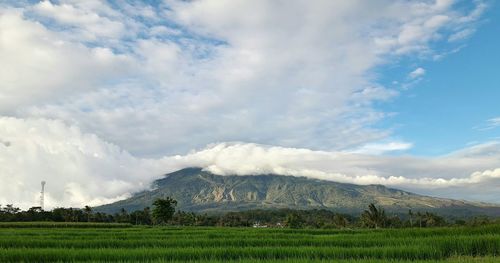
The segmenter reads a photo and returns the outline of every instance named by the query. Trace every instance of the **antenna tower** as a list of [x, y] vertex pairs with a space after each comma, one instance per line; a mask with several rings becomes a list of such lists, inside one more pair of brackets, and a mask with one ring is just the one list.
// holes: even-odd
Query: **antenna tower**
[[44, 198], [45, 186], [46, 182], [44, 181], [42, 181], [41, 184], [40, 201], [40, 205], [42, 212], [44, 209]]

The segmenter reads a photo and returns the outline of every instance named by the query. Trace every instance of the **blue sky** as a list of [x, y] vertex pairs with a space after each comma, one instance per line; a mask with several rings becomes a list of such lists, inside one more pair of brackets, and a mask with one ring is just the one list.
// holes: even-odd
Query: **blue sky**
[[388, 119], [379, 125], [387, 127], [394, 127], [396, 136], [414, 143], [414, 147], [406, 153], [428, 156], [442, 155], [471, 145], [499, 139], [500, 133], [500, 127], [488, 128], [488, 120], [500, 116], [500, 47], [499, 29], [500, 25], [500, 5], [490, 2], [490, 6], [484, 16], [473, 36], [464, 43], [459, 44], [460, 50], [436, 61], [432, 60], [406, 59], [401, 62], [381, 70], [382, 79], [386, 80], [390, 86], [393, 80], [406, 77], [407, 72], [412, 70], [417, 65], [426, 69], [425, 78], [407, 90], [398, 98], [380, 106], [384, 111], [397, 112], [395, 116]]
[[499, 51], [500, 5], [494, 1], [438, 0], [309, 1], [305, 0], [259, 1], [209, 0], [191, 1], [77, 0], [31, 1], [1, 1], [0, 9], [0, 181], [10, 180], [9, 187], [0, 184], [0, 204], [22, 199], [26, 206], [32, 203], [41, 178], [53, 184], [53, 196], [46, 197], [49, 205], [99, 204], [118, 199], [132, 192], [147, 188], [151, 181], [168, 172], [190, 166], [198, 166], [219, 174], [240, 174], [281, 173], [357, 184], [382, 184], [419, 193], [500, 203], [500, 162]]

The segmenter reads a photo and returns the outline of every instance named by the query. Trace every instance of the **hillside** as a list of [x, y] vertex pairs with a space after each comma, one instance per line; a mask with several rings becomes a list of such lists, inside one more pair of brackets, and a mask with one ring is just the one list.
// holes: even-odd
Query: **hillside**
[[371, 202], [384, 207], [390, 211], [404, 213], [409, 209], [441, 212], [442, 214], [459, 216], [483, 214], [492, 215], [500, 215], [500, 208], [484, 204], [440, 198], [429, 197], [387, 187], [380, 185], [359, 185], [339, 183], [329, 181], [310, 179], [303, 177], [297, 177], [277, 175], [223, 176], [213, 174], [197, 168], [187, 168], [165, 175], [165, 177], [154, 182], [153, 190], [137, 193], [128, 199], [96, 208], [96, 211], [112, 213], [124, 208], [129, 211], [141, 209], [152, 204], [155, 199], [170, 196], [178, 200], [178, 208], [185, 211], [206, 212], [220, 212], [255, 209], [277, 209], [281, 208], [302, 209], [332, 209], [340, 212], [355, 213], [365, 209]]

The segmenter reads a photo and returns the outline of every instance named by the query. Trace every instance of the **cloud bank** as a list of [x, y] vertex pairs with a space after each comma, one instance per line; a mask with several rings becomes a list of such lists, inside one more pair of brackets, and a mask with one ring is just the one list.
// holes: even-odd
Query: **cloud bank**
[[68, 206], [99, 205], [124, 198], [132, 193], [149, 188], [152, 181], [161, 178], [163, 174], [187, 167], [200, 167], [215, 174], [230, 175], [278, 174], [292, 176], [304, 176], [310, 178], [357, 184], [381, 184], [427, 194], [449, 197], [498, 202], [497, 190], [500, 185], [500, 142], [479, 145], [436, 158], [422, 158], [407, 156], [370, 155], [351, 152], [333, 152], [271, 146], [240, 142], [212, 144], [203, 149], [183, 155], [168, 156], [155, 159], [137, 158], [113, 144], [107, 142], [92, 134], [83, 133], [78, 127], [66, 125], [59, 120], [4, 118], [0, 119], [0, 179], [0, 204], [14, 203], [23, 207], [37, 206], [40, 181], [47, 180], [47, 207]]
[[64, 125], [61, 121], [40, 119], [21, 119], [2, 117], [0, 121], [0, 172], [0, 204], [12, 203], [24, 207], [37, 206], [41, 180], [47, 180], [47, 188], [46, 203], [47, 207], [64, 206], [70, 206], [81, 207], [86, 204], [95, 205], [123, 198], [134, 191], [147, 188], [154, 177], [160, 175], [163, 167], [156, 167], [157, 163], [152, 161], [136, 158], [112, 144], [106, 142], [94, 135], [82, 133], [78, 127]]

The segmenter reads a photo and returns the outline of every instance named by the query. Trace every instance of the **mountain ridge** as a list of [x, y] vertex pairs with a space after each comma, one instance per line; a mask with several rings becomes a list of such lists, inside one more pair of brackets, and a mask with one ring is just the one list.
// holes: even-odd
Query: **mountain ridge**
[[406, 212], [410, 209], [418, 210], [435, 211], [450, 215], [500, 215], [500, 207], [488, 204], [421, 195], [380, 185], [359, 185], [343, 183], [300, 177], [269, 174], [263, 175], [233, 175], [223, 176], [204, 171], [200, 168], [190, 167], [168, 174], [154, 182], [152, 190], [136, 193], [130, 198], [96, 208], [96, 211], [107, 212], [116, 212], [123, 208], [129, 211], [142, 209], [147, 206], [152, 206], [152, 202], [156, 199], [171, 196], [178, 201], [178, 208], [185, 211], [212, 213], [259, 209], [327, 209], [347, 213], [358, 213], [367, 207], [371, 203], [381, 206], [390, 211], [401, 213]]

